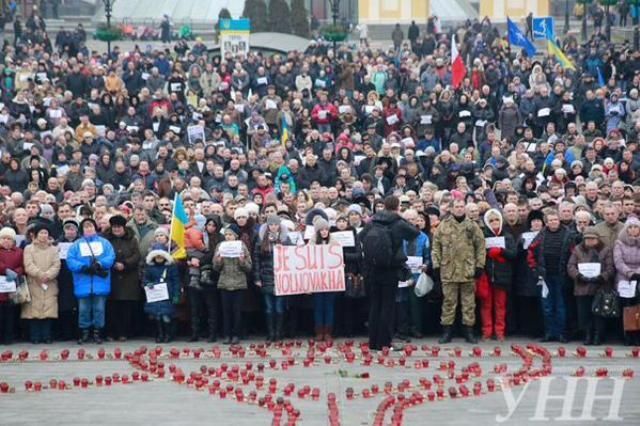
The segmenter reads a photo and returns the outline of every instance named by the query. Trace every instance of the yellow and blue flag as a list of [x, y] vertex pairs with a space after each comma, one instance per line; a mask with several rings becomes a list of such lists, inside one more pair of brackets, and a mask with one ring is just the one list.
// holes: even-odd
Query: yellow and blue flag
[[288, 124], [284, 115], [283, 113], [281, 120], [282, 131], [281, 138], [281, 142], [283, 146], [287, 143], [286, 142], [290, 139], [290, 132]]
[[547, 45], [548, 53], [554, 55], [562, 67], [566, 69], [571, 69], [575, 70], [576, 69], [572, 62], [568, 59], [557, 44], [551, 39], [547, 39]]
[[172, 217], [170, 230], [171, 240], [177, 244], [177, 250], [172, 255], [174, 259], [179, 260], [187, 259], [185, 240], [185, 232], [189, 219], [184, 207], [181, 196], [176, 193], [174, 201]]

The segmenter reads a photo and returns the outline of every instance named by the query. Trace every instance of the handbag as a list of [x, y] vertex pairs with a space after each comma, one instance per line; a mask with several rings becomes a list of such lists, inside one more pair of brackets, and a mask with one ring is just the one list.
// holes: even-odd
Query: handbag
[[416, 284], [414, 288], [414, 293], [416, 297], [422, 297], [429, 293], [433, 290], [434, 286], [434, 281], [426, 273], [422, 272], [419, 276]]
[[624, 307], [623, 314], [623, 327], [625, 332], [640, 331], [640, 305], [636, 305], [632, 306]]
[[352, 273], [346, 273], [345, 292], [345, 297], [356, 299], [358, 298], [362, 298], [366, 296], [366, 291], [363, 278], [361, 275]]
[[27, 282], [21, 277], [19, 277], [16, 286], [16, 292], [11, 294], [10, 297], [11, 302], [15, 304], [23, 304], [31, 302], [31, 296], [29, 288]]
[[483, 273], [476, 281], [476, 297], [481, 300], [485, 300], [489, 297], [490, 291], [490, 285], [488, 277], [486, 273]]
[[596, 292], [592, 305], [592, 314], [605, 318], [615, 318], [620, 316], [620, 304], [617, 293], [614, 289], [608, 288], [601, 288]]

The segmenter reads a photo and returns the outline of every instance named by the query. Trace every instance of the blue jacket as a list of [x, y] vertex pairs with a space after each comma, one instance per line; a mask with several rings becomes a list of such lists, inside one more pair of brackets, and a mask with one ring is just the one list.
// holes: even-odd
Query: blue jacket
[[[106, 296], [110, 294], [111, 284], [111, 269], [115, 261], [115, 255], [114, 250], [110, 242], [104, 238], [97, 235], [87, 237], [83, 237], [75, 241], [69, 249], [66, 262], [69, 269], [73, 273], [74, 293], [77, 298], [85, 298], [92, 295], [101, 296]], [[91, 243], [97, 243], [102, 245], [102, 252], [96, 258], [103, 268], [109, 271], [109, 275], [104, 278], [95, 275], [91, 275], [81, 272], [83, 268], [91, 265], [92, 261], [92, 257], [90, 253], [81, 253], [81, 247], [87, 247]], [[97, 254], [94, 248], [93, 253]]]
[[[415, 251], [416, 252], [412, 253], [408, 250], [409, 246], [409, 242], [407, 240], [403, 240], [403, 251], [406, 256], [417, 256], [422, 257], [423, 261], [422, 263], [428, 267], [432, 266], [431, 265], [431, 254], [430, 241], [428, 236], [424, 232], [420, 232], [415, 242]], [[415, 272], [413, 275], [414, 280], [416, 281], [420, 274]]]
[[159, 283], [162, 279], [162, 275], [166, 269], [166, 273], [164, 280], [167, 284], [169, 299], [152, 303], [145, 303], [144, 308], [144, 312], [155, 318], [165, 315], [169, 316], [173, 316], [175, 312], [175, 308], [173, 304], [173, 299], [180, 296], [180, 285], [177, 267], [173, 264], [169, 265], [159, 264], [154, 263], [145, 265], [143, 285], [149, 285]]

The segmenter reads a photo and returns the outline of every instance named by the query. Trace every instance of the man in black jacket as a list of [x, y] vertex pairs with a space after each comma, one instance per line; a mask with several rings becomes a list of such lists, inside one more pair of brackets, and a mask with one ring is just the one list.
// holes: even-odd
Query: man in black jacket
[[392, 253], [398, 254], [387, 268], [372, 266], [367, 257], [367, 253], [365, 253], [364, 263], [365, 267], [364, 275], [370, 295], [369, 334], [369, 345], [372, 350], [378, 350], [385, 346], [390, 346], [394, 329], [395, 292], [399, 281], [399, 274], [405, 266], [406, 258], [402, 250], [402, 240], [414, 240], [420, 232], [398, 214], [400, 203], [397, 196], [387, 196], [384, 201], [384, 210], [377, 213], [373, 216], [372, 222], [365, 227], [359, 235], [360, 241], [364, 242], [372, 227], [381, 225], [385, 227], [390, 234]]

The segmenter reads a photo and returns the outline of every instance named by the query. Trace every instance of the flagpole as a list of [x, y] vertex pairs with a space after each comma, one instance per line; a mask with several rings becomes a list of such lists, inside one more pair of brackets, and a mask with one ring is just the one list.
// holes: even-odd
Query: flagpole
[[[508, 72], [510, 70], [512, 65], [511, 58], [511, 46], [509, 32], [509, 24], [507, 26], [507, 55], [508, 55], [507, 59], [508, 59], [507, 68]], [[509, 16], [507, 16], [507, 22], [508, 24], [510, 20]]]
[[172, 223], [174, 219], [175, 215], [176, 202], [177, 200], [178, 193], [176, 192], [174, 196], [174, 200], [172, 210], [171, 220], [170, 225], [170, 229], [168, 247], [168, 253], [171, 254], [172, 234], [173, 228]]

